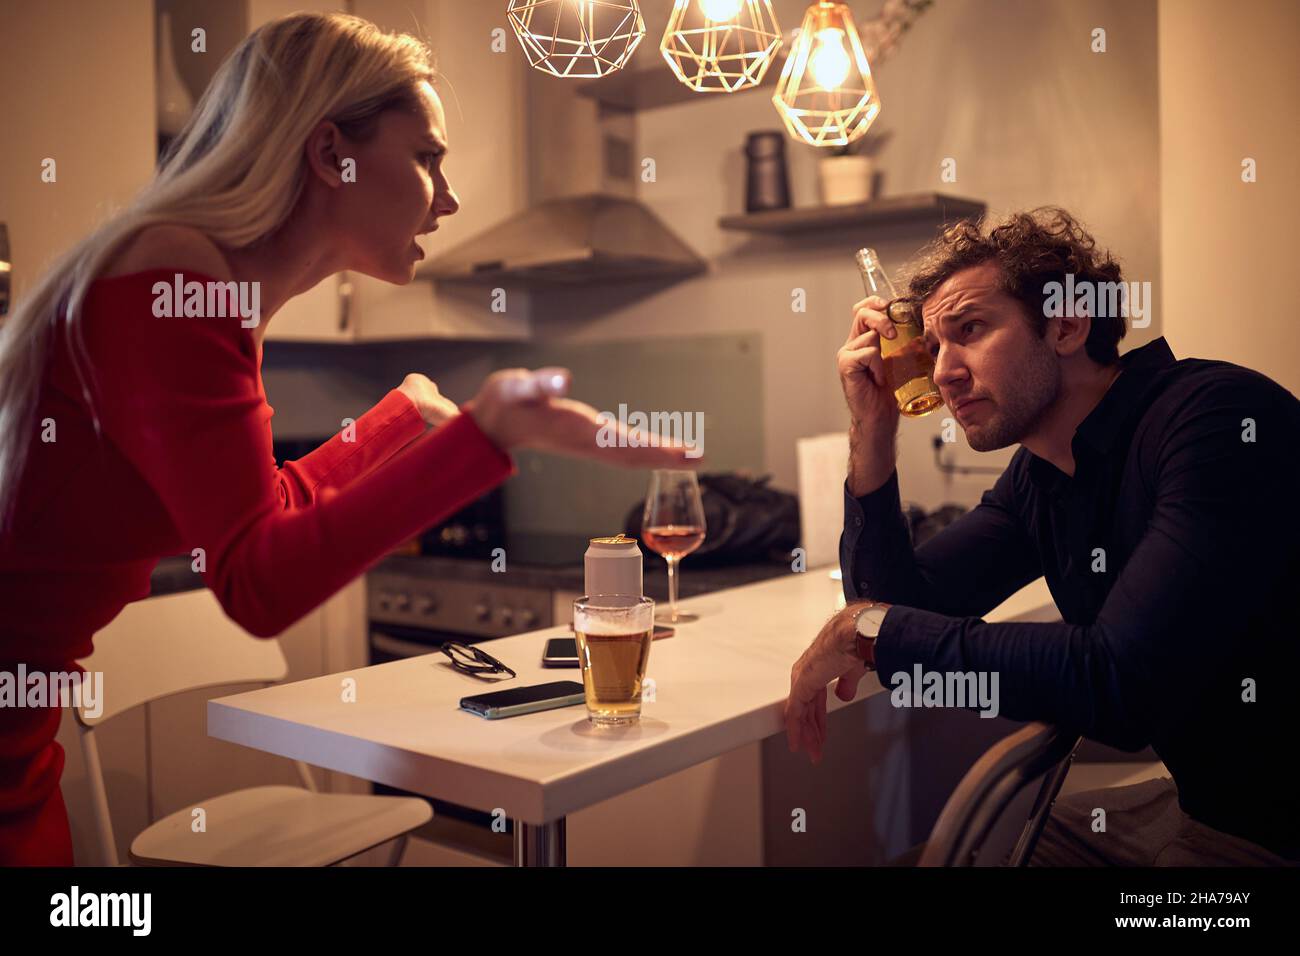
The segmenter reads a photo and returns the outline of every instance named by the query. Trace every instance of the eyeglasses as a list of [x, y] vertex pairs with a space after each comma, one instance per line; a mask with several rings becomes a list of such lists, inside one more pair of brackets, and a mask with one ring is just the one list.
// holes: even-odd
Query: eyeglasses
[[513, 678], [517, 674], [502, 662], [476, 647], [452, 641], [443, 643], [440, 648], [449, 659], [453, 667], [472, 676], [482, 676], [504, 672]]

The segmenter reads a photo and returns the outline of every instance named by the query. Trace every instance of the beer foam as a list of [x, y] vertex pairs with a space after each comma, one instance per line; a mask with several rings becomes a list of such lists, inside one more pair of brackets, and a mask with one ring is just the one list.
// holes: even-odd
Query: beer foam
[[599, 608], [575, 609], [574, 618], [574, 629], [588, 635], [601, 636], [631, 635], [644, 632], [653, 628], [653, 604], [630, 608]]

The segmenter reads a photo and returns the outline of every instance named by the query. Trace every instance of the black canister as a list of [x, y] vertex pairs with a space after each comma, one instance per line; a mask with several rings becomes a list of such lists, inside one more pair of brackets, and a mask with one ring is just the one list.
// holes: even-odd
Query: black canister
[[746, 187], [746, 212], [754, 212], [790, 208], [790, 199], [785, 150], [785, 134], [778, 130], [752, 132], [748, 134], [745, 147], [747, 162]]

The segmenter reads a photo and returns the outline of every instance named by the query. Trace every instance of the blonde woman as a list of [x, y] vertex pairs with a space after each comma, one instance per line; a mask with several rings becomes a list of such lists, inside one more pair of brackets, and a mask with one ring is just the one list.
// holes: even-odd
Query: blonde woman
[[[525, 446], [632, 466], [688, 466], [681, 448], [596, 445], [600, 423], [591, 407], [568, 399], [565, 369], [500, 371], [489, 377], [472, 400], [457, 408], [424, 375], [412, 374], [357, 421], [352, 442], [337, 436], [312, 454], [276, 470], [261, 374], [262, 336], [280, 305], [343, 269], [399, 284], [410, 282], [420, 251], [414, 240], [459, 208], [441, 166], [448, 142], [428, 48], [410, 36], [385, 34], [364, 20], [342, 14], [296, 14], [258, 28], [226, 59], [153, 180], [127, 209], [75, 246], [21, 299], [0, 335], [0, 671], [67, 671], [92, 651], [92, 636], [132, 601], [148, 595], [151, 571], [161, 556], [204, 548], [207, 583], [231, 618], [256, 636], [274, 636], [397, 546], [513, 474], [512, 449]], [[69, 827], [58, 784], [64, 753], [55, 741], [60, 709], [0, 707], [0, 864], [73, 864]], [[157, 316], [177, 272], [185, 282], [231, 283], [259, 307], [254, 321], [231, 305], [213, 315]]]

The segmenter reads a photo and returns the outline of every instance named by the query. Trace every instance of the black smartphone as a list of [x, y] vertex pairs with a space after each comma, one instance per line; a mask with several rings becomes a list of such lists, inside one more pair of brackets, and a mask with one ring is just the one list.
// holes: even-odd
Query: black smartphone
[[502, 718], [585, 703], [584, 685], [573, 681], [557, 681], [549, 683], [492, 692], [461, 698], [460, 708], [488, 719]]
[[579, 666], [579, 660], [575, 638], [554, 638], [547, 641], [542, 662], [543, 667], [570, 667], [575, 668]]

